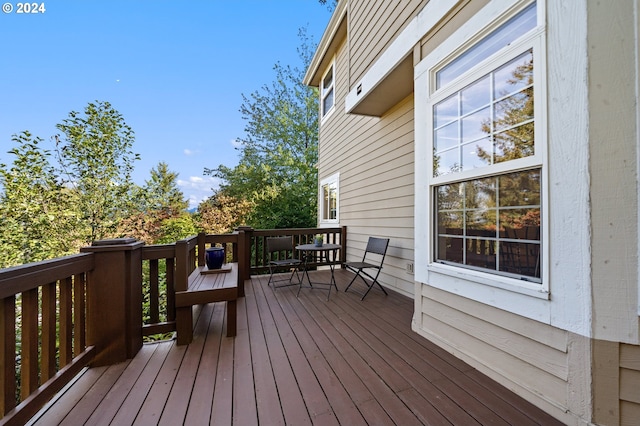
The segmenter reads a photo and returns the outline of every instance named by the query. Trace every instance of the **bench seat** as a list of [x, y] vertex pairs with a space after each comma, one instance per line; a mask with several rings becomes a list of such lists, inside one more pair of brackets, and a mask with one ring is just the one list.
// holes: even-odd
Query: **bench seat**
[[229, 272], [211, 273], [201, 273], [207, 270], [206, 266], [199, 266], [188, 277], [186, 291], [176, 291], [175, 297], [176, 309], [176, 317], [178, 333], [178, 344], [189, 343], [192, 338], [192, 306], [223, 301], [227, 302], [227, 336], [231, 337], [236, 335], [236, 303], [238, 296], [238, 263], [231, 263], [223, 266], [232, 268]]

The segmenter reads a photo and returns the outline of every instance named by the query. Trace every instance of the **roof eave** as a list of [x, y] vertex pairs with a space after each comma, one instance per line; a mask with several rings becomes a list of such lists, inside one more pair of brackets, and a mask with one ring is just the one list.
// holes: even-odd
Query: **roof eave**
[[317, 87], [319, 86], [322, 74], [329, 64], [342, 41], [346, 37], [347, 31], [347, 8], [348, 0], [340, 0], [337, 5], [321, 39], [304, 77], [303, 82], [305, 85]]

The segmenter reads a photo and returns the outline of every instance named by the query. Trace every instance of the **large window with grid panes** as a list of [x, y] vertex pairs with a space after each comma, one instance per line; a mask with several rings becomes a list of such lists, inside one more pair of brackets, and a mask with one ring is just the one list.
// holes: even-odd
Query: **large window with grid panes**
[[542, 283], [543, 225], [543, 135], [540, 107], [544, 102], [544, 86], [538, 79], [543, 60], [543, 44], [537, 22], [537, 4], [533, 2], [513, 11], [472, 43], [431, 68], [428, 76], [429, 96], [427, 142], [429, 146], [429, 197], [431, 229], [430, 259], [431, 263], [447, 265], [534, 283]]

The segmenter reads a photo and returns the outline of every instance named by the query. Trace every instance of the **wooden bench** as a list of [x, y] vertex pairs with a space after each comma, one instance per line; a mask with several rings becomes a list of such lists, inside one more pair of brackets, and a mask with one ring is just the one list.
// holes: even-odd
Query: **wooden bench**
[[[210, 272], [204, 264], [204, 253], [207, 235], [200, 234], [197, 240], [182, 241], [178, 242], [176, 247], [177, 267], [177, 274], [175, 298], [177, 341], [178, 345], [189, 344], [193, 339], [193, 306], [217, 302], [226, 302], [227, 314], [227, 336], [232, 337], [236, 335], [236, 325], [237, 299], [244, 295], [243, 288], [239, 288], [240, 281], [239, 276], [239, 266], [237, 262], [224, 264], [222, 270]], [[194, 252], [197, 245], [198, 251], [197, 267], [187, 267], [195, 264]]]

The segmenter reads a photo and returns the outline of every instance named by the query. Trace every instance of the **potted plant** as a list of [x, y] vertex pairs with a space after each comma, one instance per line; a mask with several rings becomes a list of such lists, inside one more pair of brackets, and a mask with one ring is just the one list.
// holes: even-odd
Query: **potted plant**
[[323, 245], [323, 235], [321, 234], [316, 234], [314, 238], [314, 242], [315, 246], [320, 247]]

